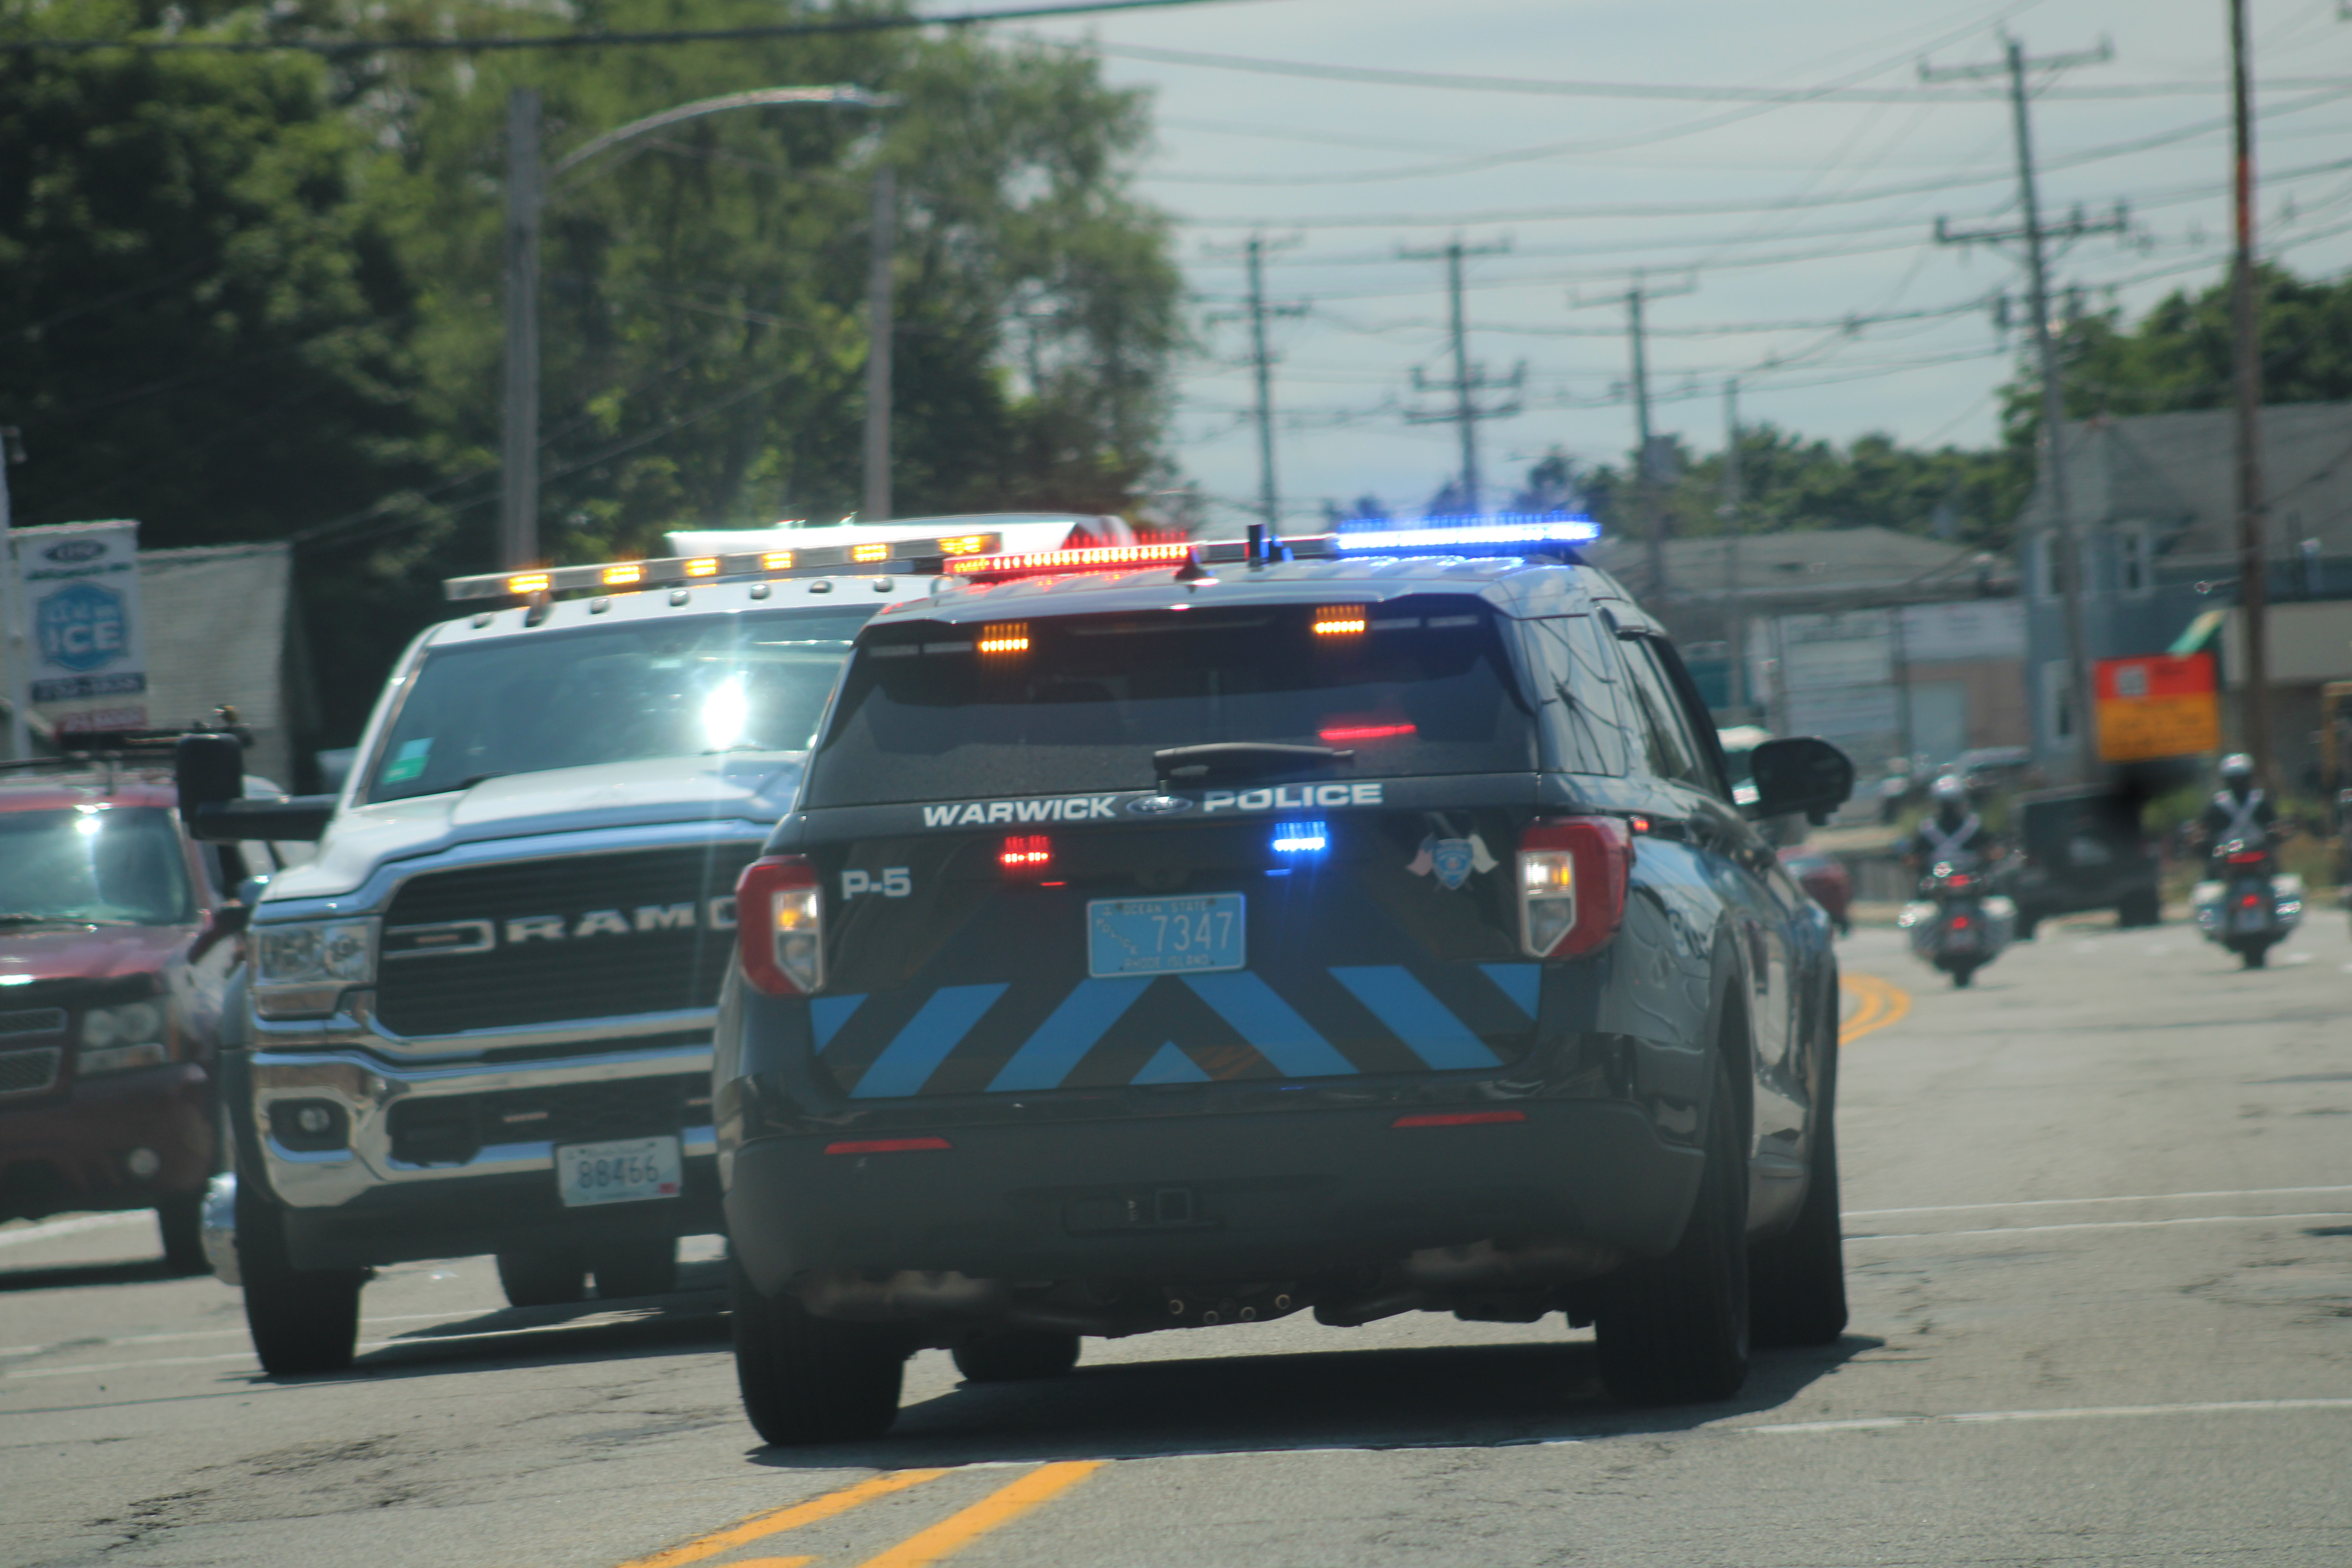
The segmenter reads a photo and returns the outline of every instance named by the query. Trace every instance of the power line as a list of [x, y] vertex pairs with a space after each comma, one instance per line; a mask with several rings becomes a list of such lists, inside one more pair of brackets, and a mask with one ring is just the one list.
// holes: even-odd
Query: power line
[[[1210, 321], [1243, 319], [1250, 323], [1252, 350], [1248, 363], [1255, 379], [1260, 456], [1260, 511], [1269, 538], [1277, 531], [1280, 511], [1275, 453], [1271, 368], [1275, 361], [1266, 344], [1265, 323], [1269, 316], [1297, 318], [1307, 314], [1307, 306], [1299, 302], [1269, 305], [1264, 295], [1263, 258], [1267, 247], [1262, 237], [1253, 235], [1244, 247], [1249, 288], [1247, 310], [1242, 311], [1212, 313]], [[1276, 246], [1297, 243], [1286, 239]]]
[[[1454, 374], [1450, 381], [1432, 381], [1416, 366], [1412, 376], [1415, 391], [1453, 393], [1454, 404], [1451, 412], [1408, 410], [1405, 415], [1407, 424], [1454, 423], [1457, 429], [1461, 462], [1459, 475], [1465, 510], [1475, 516], [1482, 512], [1475, 429], [1481, 420], [1513, 416], [1521, 410], [1517, 395], [1524, 383], [1527, 366], [1522, 361], [1507, 377], [1490, 377], [1483, 365], [1474, 366], [1468, 358], [1463, 307], [1463, 261], [1467, 257], [1500, 254], [1509, 249], [1507, 242], [1468, 247], [1457, 237], [1438, 251], [1400, 251], [1407, 259], [1445, 259], [1451, 315], [1450, 335]], [[1478, 393], [1499, 390], [1513, 395], [1504, 403], [1480, 405]]]
[[625, 46], [638, 47], [888, 32], [932, 26], [959, 27], [1011, 20], [1048, 20], [1066, 16], [1230, 3], [1234, 0], [1084, 0], [1077, 4], [1024, 5], [945, 15], [895, 15], [724, 28], [457, 37], [249, 39], [204, 38], [0, 38], [0, 54], [83, 53], [119, 49], [145, 53], [308, 53], [333, 58], [391, 53], [468, 53]]

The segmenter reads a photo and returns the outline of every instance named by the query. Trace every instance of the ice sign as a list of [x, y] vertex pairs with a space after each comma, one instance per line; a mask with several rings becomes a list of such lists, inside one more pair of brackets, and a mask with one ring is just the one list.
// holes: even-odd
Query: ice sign
[[58, 589], [39, 598], [35, 615], [35, 627], [43, 661], [60, 668], [79, 672], [97, 670], [122, 659], [128, 649], [129, 619], [122, 594], [95, 584], [77, 583]]
[[62, 732], [144, 727], [147, 679], [141, 627], [136, 523], [107, 522], [14, 531], [12, 542], [24, 634], [29, 646], [24, 691], [31, 705]]

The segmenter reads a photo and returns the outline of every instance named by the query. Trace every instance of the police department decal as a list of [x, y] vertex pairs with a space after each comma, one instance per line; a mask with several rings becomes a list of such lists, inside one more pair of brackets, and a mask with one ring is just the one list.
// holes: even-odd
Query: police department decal
[[[921, 806], [923, 826], [929, 828], [982, 826], [1024, 823], [1113, 820], [1119, 795], [1113, 794], [1035, 799], [980, 801]], [[1203, 815], [1383, 805], [1384, 784], [1373, 782], [1287, 785], [1240, 791], [1212, 790], [1202, 793], [1197, 806]], [[1192, 808], [1193, 802], [1182, 797], [1154, 795], [1130, 799], [1126, 810], [1140, 816], [1169, 815]]]

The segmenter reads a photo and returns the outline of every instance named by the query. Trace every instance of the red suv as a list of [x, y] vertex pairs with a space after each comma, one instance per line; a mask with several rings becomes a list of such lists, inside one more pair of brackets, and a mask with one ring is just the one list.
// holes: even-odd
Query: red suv
[[215, 1068], [226, 985], [236, 964], [247, 910], [234, 894], [262, 849], [195, 844], [184, 832], [167, 774], [67, 760], [0, 773], [0, 1218], [37, 1218], [61, 1211], [155, 1209], [167, 1260], [175, 1272], [204, 1271], [199, 1206], [218, 1161]]

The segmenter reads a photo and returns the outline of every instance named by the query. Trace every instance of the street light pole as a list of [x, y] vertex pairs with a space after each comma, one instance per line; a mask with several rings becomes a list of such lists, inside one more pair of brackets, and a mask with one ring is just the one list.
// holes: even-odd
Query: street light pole
[[[820, 105], [882, 109], [900, 106], [901, 97], [844, 85], [761, 89], [688, 103], [632, 121], [590, 141], [542, 172], [539, 96], [530, 88], [514, 88], [509, 100], [507, 258], [507, 334], [499, 552], [502, 569], [535, 564], [541, 552], [537, 535], [540, 353], [538, 323], [539, 237], [541, 213], [549, 197], [564, 185], [565, 177], [593, 159], [636, 136], [688, 120], [740, 109], [790, 105]], [[868, 415], [868, 488], [871, 494], [873, 436]], [[887, 467], [887, 407], [882, 450]], [[887, 394], [887, 360], [881, 372]], [[883, 504], [887, 507], [886, 471]]]

